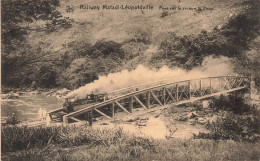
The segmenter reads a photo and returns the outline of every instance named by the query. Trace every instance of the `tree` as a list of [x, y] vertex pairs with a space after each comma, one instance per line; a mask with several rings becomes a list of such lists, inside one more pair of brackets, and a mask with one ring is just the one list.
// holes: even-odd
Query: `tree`
[[98, 78], [95, 69], [93, 60], [90, 59], [80, 58], [72, 61], [70, 65], [63, 74], [62, 78], [64, 79], [62, 83], [63, 84], [67, 87], [71, 89], [75, 89], [80, 87], [97, 79]]
[[139, 43], [142, 42], [146, 44], [150, 44], [151, 43], [152, 33], [152, 29], [150, 27], [144, 26], [132, 26], [128, 28], [126, 32], [127, 32], [127, 33], [130, 37], [130, 41], [139, 42]]
[[92, 55], [91, 55], [93, 58], [104, 57], [104, 58], [109, 56], [110, 57], [117, 61], [125, 57], [123, 50], [121, 48], [122, 45], [113, 41], [106, 41], [100, 40], [102, 41], [97, 41], [95, 45], [93, 46]]
[[[33, 76], [29, 78], [29, 74], [30, 75], [37, 65], [37, 63], [43, 62], [44, 63], [54, 62], [59, 60], [57, 56], [50, 52], [46, 52], [42, 50], [45, 44], [39, 44], [39, 46], [33, 47], [27, 44], [26, 38], [27, 34], [31, 32], [31, 30], [36, 30], [35, 26], [35, 22], [42, 20], [47, 23], [61, 17], [60, 12], [56, 11], [56, 7], [59, 6], [59, 0], [3, 0], [1, 8], [2, 10], [2, 41], [2, 60], [1, 64], [2, 68], [2, 81], [3, 85], [19, 86], [23, 83], [28, 83], [32, 82], [35, 77]], [[42, 72], [46, 72], [45, 74], [41, 73], [40, 75], [50, 74], [48, 73], [53, 71], [48, 68], [43, 68]]]

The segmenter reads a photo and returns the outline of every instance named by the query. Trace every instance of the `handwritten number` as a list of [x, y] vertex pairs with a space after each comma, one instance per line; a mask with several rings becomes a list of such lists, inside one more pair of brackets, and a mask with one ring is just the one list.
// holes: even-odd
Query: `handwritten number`
[[75, 8], [73, 7], [75, 6], [66, 6], [66, 12], [69, 13], [73, 13]]

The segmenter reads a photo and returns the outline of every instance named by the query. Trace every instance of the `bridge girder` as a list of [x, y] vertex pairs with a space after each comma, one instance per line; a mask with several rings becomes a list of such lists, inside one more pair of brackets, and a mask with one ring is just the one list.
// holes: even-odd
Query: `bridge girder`
[[[250, 79], [245, 77], [231, 76], [223, 76], [221, 77], [210, 77], [198, 79], [175, 82], [166, 83], [150, 87], [145, 86], [145, 88], [138, 91], [134, 90], [129, 93], [125, 94], [128, 89], [122, 90], [118, 90], [118, 94], [112, 93], [115, 98], [111, 98], [105, 101], [83, 109], [74, 112], [63, 116], [63, 120], [64, 124], [68, 124], [70, 119], [75, 121], [79, 121], [76, 117], [81, 114], [88, 113], [89, 118], [88, 121], [92, 126], [93, 117], [98, 114], [107, 118], [108, 119], [113, 119], [115, 115], [116, 111], [115, 109], [124, 111], [128, 114], [133, 114], [133, 109], [141, 107], [146, 111], [163, 109], [165, 104], [170, 104], [177, 105], [191, 102], [235, 91], [251, 87], [250, 86]], [[111, 110], [107, 110], [108, 107]], [[93, 113], [95, 110], [96, 114]]]

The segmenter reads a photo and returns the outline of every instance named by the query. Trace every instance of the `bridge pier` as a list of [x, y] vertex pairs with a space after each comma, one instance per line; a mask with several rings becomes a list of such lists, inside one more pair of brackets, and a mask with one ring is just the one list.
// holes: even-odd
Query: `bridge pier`
[[212, 79], [210, 77], [210, 88], [209, 86], [210, 90], [209, 88], [209, 93], [212, 94]]
[[188, 96], [190, 100], [191, 98], [191, 82], [188, 82]]
[[89, 121], [89, 125], [92, 126], [93, 122], [93, 109], [91, 109], [90, 114]]
[[179, 94], [178, 84], [176, 84], [176, 100], [178, 103], [179, 99], [179, 95], [178, 92]]
[[111, 117], [114, 118], [115, 114], [115, 106], [114, 102], [112, 102], [111, 107]]
[[132, 96], [130, 97], [129, 108], [129, 112], [132, 113], [133, 113], [133, 107], [134, 97]]
[[202, 95], [202, 82], [203, 81], [199, 80], [199, 92], [200, 98]]
[[68, 117], [64, 116], [63, 117], [63, 122], [65, 125], [69, 124], [69, 122]]
[[166, 103], [165, 96], [166, 92], [166, 88], [164, 87], [162, 91], [162, 102], [164, 106]]
[[151, 95], [149, 90], [147, 93], [147, 94], [146, 98], [147, 96], [146, 101], [146, 106], [149, 110], [150, 106]]

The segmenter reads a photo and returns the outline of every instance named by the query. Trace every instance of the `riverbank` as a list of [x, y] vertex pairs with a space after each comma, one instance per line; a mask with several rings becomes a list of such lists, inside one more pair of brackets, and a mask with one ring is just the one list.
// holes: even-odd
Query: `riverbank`
[[30, 88], [18, 88], [20, 89], [14, 88], [3, 88], [1, 92], [1, 98], [4, 99], [12, 99], [19, 98], [19, 96], [29, 95], [33, 95], [42, 94], [47, 96], [51, 96], [59, 98], [62, 98], [68, 94], [71, 91], [65, 88], [58, 88], [44, 89], [38, 88], [40, 89]]
[[56, 88], [58, 89], [11, 89], [2, 91], [1, 96], [1, 116], [2, 124], [6, 122], [6, 123], [10, 120], [13, 113], [15, 114], [15, 118], [21, 122], [22, 123], [28, 123], [40, 120], [38, 112], [40, 108], [45, 108], [47, 112], [58, 108], [61, 107], [64, 101], [64, 96], [70, 91], [66, 89], [60, 89]]

